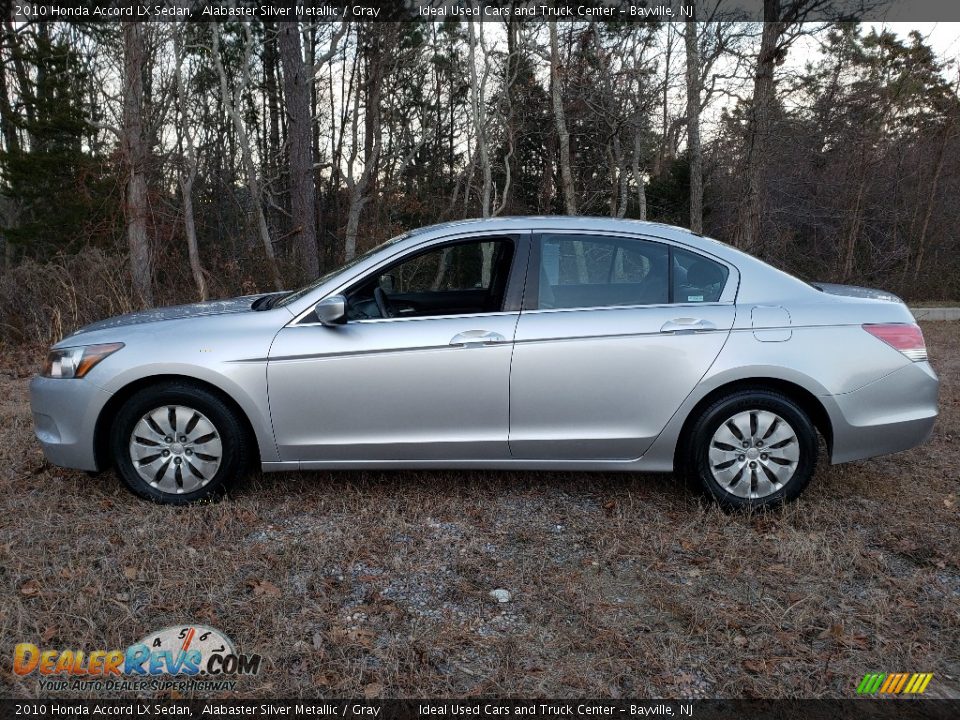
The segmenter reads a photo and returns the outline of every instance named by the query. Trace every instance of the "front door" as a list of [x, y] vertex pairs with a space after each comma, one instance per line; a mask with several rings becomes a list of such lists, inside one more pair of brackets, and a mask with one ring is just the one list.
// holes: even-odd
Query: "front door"
[[269, 407], [282, 460], [319, 466], [332, 461], [418, 461], [508, 458], [509, 378], [513, 338], [519, 314], [519, 294], [515, 284], [524, 282], [517, 258], [526, 257], [526, 236], [467, 238], [415, 250], [398, 262], [377, 270], [347, 288], [348, 322], [329, 328], [307, 318], [282, 329], [272, 345], [268, 367]]

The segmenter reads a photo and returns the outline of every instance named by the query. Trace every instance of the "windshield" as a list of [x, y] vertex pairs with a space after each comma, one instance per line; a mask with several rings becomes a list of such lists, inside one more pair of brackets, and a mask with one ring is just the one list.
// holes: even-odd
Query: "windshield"
[[380, 251], [409, 237], [412, 233], [408, 232], [395, 237], [380, 244], [331, 271], [321, 276], [309, 284], [278, 299], [270, 307], [278, 307], [287, 305], [296, 301], [308, 294], [336, 275], [359, 264]]

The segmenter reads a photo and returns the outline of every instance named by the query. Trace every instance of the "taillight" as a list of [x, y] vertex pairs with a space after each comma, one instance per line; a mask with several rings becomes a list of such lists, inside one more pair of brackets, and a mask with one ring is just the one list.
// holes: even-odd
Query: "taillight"
[[863, 329], [902, 353], [912, 361], [927, 361], [927, 352], [923, 335], [920, 327], [914, 324], [863, 324]]

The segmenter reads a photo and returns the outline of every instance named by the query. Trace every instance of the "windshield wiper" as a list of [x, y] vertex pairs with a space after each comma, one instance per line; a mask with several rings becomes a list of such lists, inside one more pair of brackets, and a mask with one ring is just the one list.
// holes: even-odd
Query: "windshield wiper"
[[266, 310], [270, 309], [282, 298], [290, 294], [289, 292], [284, 291], [280, 292], [268, 293], [256, 299], [251, 306], [251, 309], [256, 310]]

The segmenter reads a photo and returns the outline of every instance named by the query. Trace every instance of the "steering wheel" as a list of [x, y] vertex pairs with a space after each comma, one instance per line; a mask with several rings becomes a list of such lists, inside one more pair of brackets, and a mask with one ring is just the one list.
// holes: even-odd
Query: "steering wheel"
[[389, 305], [387, 297], [384, 291], [379, 286], [374, 289], [374, 298], [382, 318], [391, 318], [393, 315], [389, 308]]

